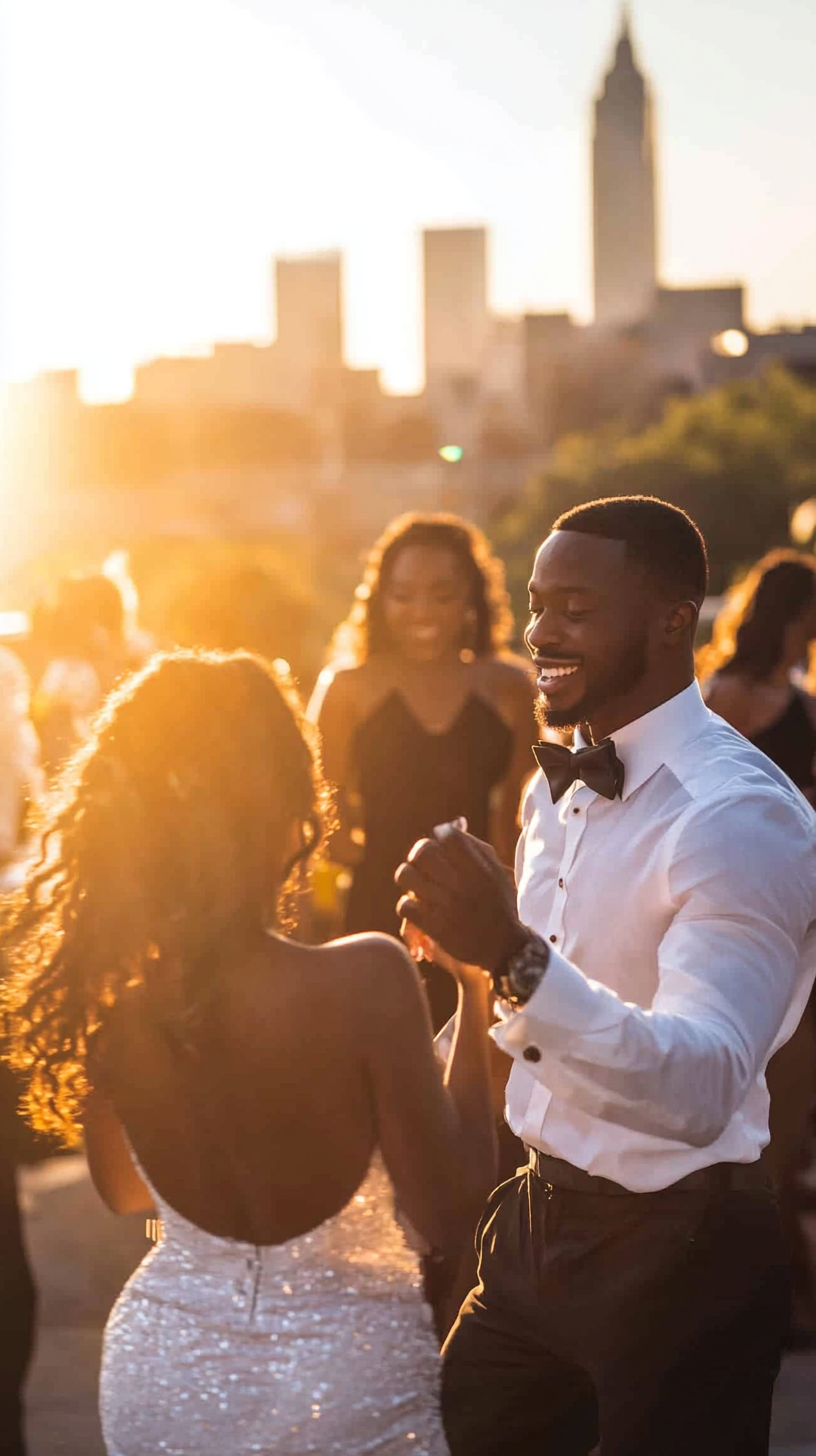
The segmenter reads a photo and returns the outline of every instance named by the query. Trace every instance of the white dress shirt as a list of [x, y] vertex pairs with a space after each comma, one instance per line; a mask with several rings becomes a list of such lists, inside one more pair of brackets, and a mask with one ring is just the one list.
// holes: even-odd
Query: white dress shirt
[[506, 1120], [526, 1144], [638, 1191], [664, 1188], [696, 1169], [722, 1161], [752, 1162], [768, 1140], [768, 1097], [764, 1072], [770, 1056], [793, 1032], [803, 1012], [816, 966], [816, 815], [781, 770], [706, 707], [695, 684], [612, 736], [626, 772], [622, 799], [607, 800], [578, 782], [553, 806], [546, 777], [537, 772], [525, 796], [516, 865], [520, 919], [550, 942], [552, 952], [546, 975], [526, 1006], [493, 1029], [496, 1041], [514, 1060], [507, 1088]]

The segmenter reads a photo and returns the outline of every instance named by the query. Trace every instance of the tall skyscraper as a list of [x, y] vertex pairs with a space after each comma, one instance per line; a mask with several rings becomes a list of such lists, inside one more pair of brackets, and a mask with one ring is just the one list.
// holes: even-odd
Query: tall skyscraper
[[638, 322], [650, 313], [655, 303], [657, 283], [657, 258], [653, 116], [650, 89], [635, 60], [628, 9], [624, 6], [614, 63], [604, 79], [602, 94], [596, 99], [593, 153], [594, 277], [595, 323], [605, 327], [624, 326]]
[[480, 373], [489, 327], [487, 295], [487, 230], [483, 227], [461, 228], [427, 228], [423, 233], [424, 296], [424, 350], [427, 387], [433, 392], [434, 384], [475, 378]]

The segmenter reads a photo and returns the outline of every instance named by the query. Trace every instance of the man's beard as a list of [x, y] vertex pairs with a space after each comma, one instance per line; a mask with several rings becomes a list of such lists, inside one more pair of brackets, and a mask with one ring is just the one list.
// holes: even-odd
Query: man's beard
[[648, 643], [645, 631], [640, 639], [628, 645], [612, 665], [605, 666], [588, 686], [581, 700], [568, 709], [554, 710], [548, 706], [545, 695], [538, 693], [535, 706], [536, 719], [541, 732], [545, 729], [572, 730], [584, 723], [590, 722], [612, 702], [627, 694], [637, 686], [648, 671]]

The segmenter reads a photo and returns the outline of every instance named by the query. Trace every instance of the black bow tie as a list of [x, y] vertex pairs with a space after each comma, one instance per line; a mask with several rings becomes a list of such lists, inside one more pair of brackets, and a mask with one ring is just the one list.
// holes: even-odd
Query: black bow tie
[[599, 743], [573, 751], [565, 746], [544, 741], [533, 746], [533, 753], [541, 769], [547, 777], [553, 803], [557, 802], [574, 781], [580, 780], [588, 787], [604, 797], [611, 800], [623, 793], [625, 769], [617, 755], [613, 741], [607, 737]]

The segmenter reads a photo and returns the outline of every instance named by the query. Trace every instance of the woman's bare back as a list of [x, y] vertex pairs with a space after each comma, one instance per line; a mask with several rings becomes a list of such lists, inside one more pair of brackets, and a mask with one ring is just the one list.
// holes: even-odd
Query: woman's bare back
[[388, 1008], [388, 978], [404, 955], [397, 946], [377, 937], [358, 937], [326, 947], [305, 947], [272, 935], [260, 938], [232, 964], [220, 967], [216, 990], [197, 1028], [186, 1033], [166, 1017], [166, 1006], [140, 986], [120, 1001], [107, 1030], [103, 1052], [105, 1085], [137, 1157], [160, 1195], [183, 1216], [211, 1233], [259, 1244], [277, 1244], [315, 1227], [343, 1207], [364, 1178], [378, 1135], [370, 1052], [372, 997]]

